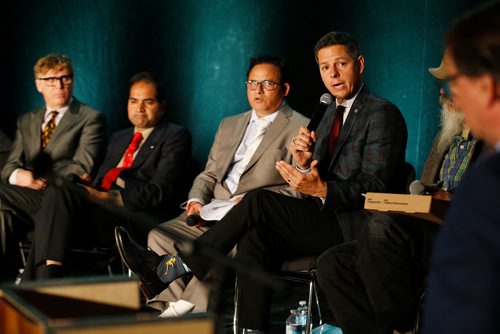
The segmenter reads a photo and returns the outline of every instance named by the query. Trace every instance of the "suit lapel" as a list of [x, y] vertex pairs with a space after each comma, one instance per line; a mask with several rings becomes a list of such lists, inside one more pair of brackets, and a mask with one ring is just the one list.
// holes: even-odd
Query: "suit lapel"
[[133, 137], [134, 127], [122, 131], [124, 132], [119, 136], [113, 135], [109, 144], [107, 148], [106, 156], [98, 172], [96, 177], [93, 182], [93, 186], [99, 186], [105, 174], [111, 169], [116, 167], [124, 154], [126, 149]]
[[323, 117], [325, 120], [324, 125], [321, 125], [316, 132], [318, 137], [320, 138], [315, 148], [314, 157], [321, 161], [328, 158], [328, 142], [330, 135], [331, 129], [333, 125], [335, 114], [336, 107], [333, 102], [328, 108], [325, 113]]
[[134, 131], [134, 128], [129, 128], [124, 134], [124, 135], [119, 138], [117, 138], [116, 143], [109, 147], [111, 151], [109, 154], [109, 169], [116, 167], [123, 156], [129, 144], [132, 139]]
[[335, 161], [337, 161], [338, 157], [340, 154], [344, 145], [349, 137], [358, 115], [362, 111], [365, 101], [368, 96], [369, 92], [365, 85], [361, 90], [352, 105], [348, 115], [346, 121], [341, 130], [334, 152], [333, 157], [330, 162], [330, 168], [332, 168]]
[[230, 142], [231, 146], [227, 148], [227, 155], [224, 151], [222, 155], [224, 158], [216, 168], [217, 178], [220, 182], [225, 177], [229, 169], [230, 165], [239, 146], [240, 145], [251, 117], [251, 110], [242, 117], [241, 121], [237, 122], [234, 125], [232, 131], [227, 133], [227, 137], [221, 138], [221, 140]]
[[29, 127], [30, 127], [29, 132], [30, 135], [31, 133], [33, 146], [33, 147], [29, 149], [34, 151], [32, 152], [39, 152], [41, 149], [41, 136], [42, 130], [41, 126], [42, 126], [45, 113], [45, 107], [41, 107], [33, 112], [33, 122], [30, 122]]
[[45, 150], [48, 151], [52, 150], [53, 143], [57, 143], [57, 139], [70, 129], [72, 128], [76, 120], [78, 119], [79, 115], [80, 104], [76, 98], [74, 98], [70, 105], [68, 109], [56, 127]]
[[275, 138], [280, 134], [283, 129], [289, 122], [289, 118], [292, 112], [287, 105], [277, 116], [265, 134], [260, 144], [245, 168], [244, 173], [249, 169], [259, 160], [263, 153], [267, 150], [268, 146], [272, 144]]
[[[168, 125], [164, 123], [159, 123], [153, 130], [141, 147], [139, 151], [133, 161], [131, 168], [136, 168], [142, 165], [147, 158], [156, 147], [159, 138], [161, 138]], [[132, 135], [130, 139], [132, 139]], [[127, 145], [128, 148], [128, 142]]]

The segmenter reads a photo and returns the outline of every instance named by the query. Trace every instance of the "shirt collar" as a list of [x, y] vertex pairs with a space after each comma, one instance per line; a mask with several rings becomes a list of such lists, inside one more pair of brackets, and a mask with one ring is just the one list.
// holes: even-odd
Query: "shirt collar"
[[134, 133], [139, 132], [143, 135], [143, 139], [142, 142], [145, 142], [146, 140], [154, 129], [154, 127], [150, 127], [152, 128], [148, 128], [141, 131], [138, 131], [137, 128], [134, 128]]
[[351, 99], [345, 100], [340, 104], [345, 107], [347, 112], [351, 107], [359, 93], [363, 87], [364, 85], [364, 83], [363, 82], [360, 88], [359, 88], [357, 92]]
[[64, 114], [69, 108], [73, 100], [73, 98], [71, 98], [68, 104], [68, 105], [65, 106], [60, 108], [54, 109], [50, 109], [47, 107], [46, 106], [45, 117], [53, 111], [58, 111], [60, 115], [61, 114]]
[[[286, 102], [284, 101], [283, 101], [279, 108], [275, 112], [260, 118], [266, 120], [267, 122], [272, 123], [276, 118], [279, 112], [286, 106]], [[255, 110], [252, 109], [250, 123], [254, 121], [259, 118], [255, 111]]]

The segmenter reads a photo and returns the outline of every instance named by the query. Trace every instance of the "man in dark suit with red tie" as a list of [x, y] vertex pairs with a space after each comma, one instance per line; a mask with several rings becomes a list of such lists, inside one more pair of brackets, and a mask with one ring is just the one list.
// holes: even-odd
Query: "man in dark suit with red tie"
[[[92, 186], [62, 182], [57, 186], [49, 187], [44, 194], [40, 210], [34, 215], [35, 225], [34, 241], [30, 253], [28, 264], [23, 278], [49, 278], [62, 276], [67, 251], [73, 241], [72, 236], [78, 233], [78, 241], [93, 242], [111, 241], [113, 237], [112, 231], [115, 225], [129, 226], [137, 233], [141, 230], [140, 221], [131, 227], [131, 219], [127, 219], [127, 215], [119, 214], [118, 206], [133, 211], [139, 211], [153, 221], [160, 222], [175, 215], [183, 195], [182, 190], [187, 188], [189, 165], [191, 161], [191, 136], [187, 129], [162, 120], [165, 108], [165, 101], [162, 87], [150, 73], [139, 73], [131, 78], [128, 105], [128, 117], [134, 127], [119, 131], [111, 137], [105, 159], [97, 174]], [[143, 226], [144, 237], [151, 226]]]
[[[363, 83], [364, 60], [357, 43], [351, 35], [341, 32], [333, 32], [322, 37], [316, 45], [315, 52], [322, 80], [330, 93], [336, 97], [336, 102], [328, 108], [316, 132], [311, 132], [303, 126], [290, 145], [295, 166], [279, 160], [276, 167], [284, 179], [294, 188], [308, 196], [304, 199], [294, 198], [260, 189], [251, 191], [219, 222], [194, 242], [212, 247], [222, 253], [228, 253], [234, 246], [238, 246], [237, 259], [251, 268], [272, 271], [278, 271], [283, 261], [300, 256], [316, 255], [333, 246], [357, 238], [367, 213], [363, 211], [364, 192], [390, 192], [396, 188], [395, 176], [405, 159], [407, 133], [404, 118], [396, 106], [384, 99], [374, 96]], [[211, 268], [211, 262], [196, 256], [188, 256], [181, 251], [179, 256], [159, 256], [138, 246], [123, 229], [116, 229], [116, 237], [122, 259], [128, 267], [138, 275], [145, 287], [154, 292], [163, 290], [170, 281], [191, 271], [199, 279], [204, 278]], [[238, 275], [239, 312], [238, 317], [239, 325], [247, 330], [265, 331], [267, 325], [272, 298], [271, 289], [246, 275]], [[332, 130], [337, 109], [339, 133]]]

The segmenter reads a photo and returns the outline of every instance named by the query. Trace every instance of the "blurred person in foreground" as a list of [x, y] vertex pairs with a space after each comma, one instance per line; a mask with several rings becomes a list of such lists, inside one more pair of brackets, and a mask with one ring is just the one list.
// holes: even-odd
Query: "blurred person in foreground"
[[448, 77], [455, 105], [464, 113], [467, 123], [476, 137], [495, 147], [495, 153], [472, 168], [464, 178], [454, 197], [446, 222], [436, 240], [431, 260], [424, 316], [424, 333], [474, 333], [489, 334], [498, 333], [498, 311], [500, 307], [500, 122], [500, 2], [493, 2], [482, 6], [458, 19], [453, 25], [446, 38], [446, 45], [450, 50], [451, 58]]

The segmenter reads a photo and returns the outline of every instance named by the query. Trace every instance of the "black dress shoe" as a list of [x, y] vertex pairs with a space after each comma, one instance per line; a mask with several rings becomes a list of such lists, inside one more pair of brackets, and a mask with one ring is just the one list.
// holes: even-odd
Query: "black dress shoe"
[[122, 226], [117, 226], [115, 229], [115, 237], [118, 250], [121, 258], [123, 262], [130, 270], [136, 274], [140, 281], [139, 285], [146, 298], [151, 299], [168, 287], [168, 283], [165, 283], [160, 280], [157, 274], [157, 267], [163, 257], [150, 250], [145, 249], [132, 240], [128, 232]]

